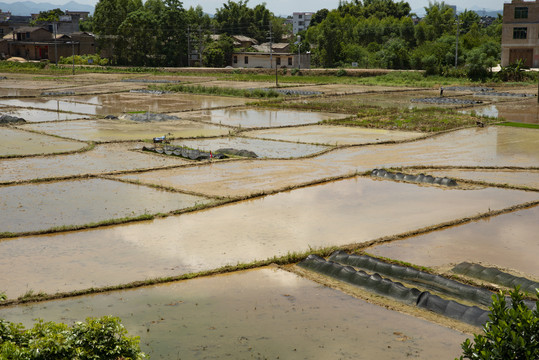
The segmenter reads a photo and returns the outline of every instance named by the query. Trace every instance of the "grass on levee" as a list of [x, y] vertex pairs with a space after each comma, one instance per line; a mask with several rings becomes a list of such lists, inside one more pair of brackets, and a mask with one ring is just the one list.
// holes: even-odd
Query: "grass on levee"
[[539, 129], [539, 124], [522, 123], [514, 122], [504, 122], [497, 125], [504, 126], [513, 127], [526, 128], [535, 129]]

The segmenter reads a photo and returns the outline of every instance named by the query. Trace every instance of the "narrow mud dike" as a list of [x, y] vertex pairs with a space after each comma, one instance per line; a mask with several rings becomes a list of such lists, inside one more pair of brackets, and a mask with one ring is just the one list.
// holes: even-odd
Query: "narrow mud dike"
[[458, 185], [456, 181], [452, 179], [445, 177], [434, 177], [430, 175], [418, 174], [420, 175], [407, 175], [399, 172], [395, 173], [392, 173], [382, 169], [374, 169], [371, 174], [372, 176], [394, 180], [406, 181], [411, 182], [418, 182], [422, 183], [435, 184], [452, 187]]
[[380, 295], [392, 298], [398, 301], [421, 308], [476, 326], [483, 326], [488, 319], [489, 311], [480, 308], [475, 306], [467, 306], [451, 300], [446, 300], [441, 298], [426, 291], [422, 292], [415, 288], [409, 288], [399, 283], [383, 278], [377, 273], [370, 275], [361, 270], [356, 271], [353, 267], [340, 264], [332, 261], [328, 261], [316, 255], [310, 255], [297, 265], [301, 267], [365, 289]]
[[539, 288], [539, 283], [536, 282], [523, 277], [518, 277], [501, 271], [495, 268], [488, 267], [484, 267], [481, 265], [464, 262], [451, 269], [455, 273], [471, 277], [507, 287], [512, 288], [519, 286], [521, 291], [534, 295]]

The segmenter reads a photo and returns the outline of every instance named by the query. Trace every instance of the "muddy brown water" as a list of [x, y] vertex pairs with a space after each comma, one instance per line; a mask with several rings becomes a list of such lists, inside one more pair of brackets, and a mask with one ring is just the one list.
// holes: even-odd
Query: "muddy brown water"
[[460, 344], [469, 336], [420, 319], [373, 305], [281, 270], [264, 268], [257, 270], [193, 280], [158, 286], [16, 307], [0, 309], [0, 316], [8, 321], [21, 322], [29, 328], [36, 318], [71, 323], [93, 317], [113, 314], [120, 317], [130, 336], [140, 336], [142, 349], [154, 359], [246, 358], [301, 359], [400, 359], [407, 357], [430, 359], [443, 354], [450, 358], [460, 355]]
[[351, 115], [341, 114], [316, 112], [300, 111], [257, 109], [241, 108], [243, 109], [217, 109], [185, 114], [184, 118], [204, 121], [231, 126], [245, 128], [275, 127], [310, 124], [314, 124], [324, 120], [333, 119], [343, 119]]
[[165, 213], [207, 203], [208, 199], [195, 196], [171, 192], [104, 179], [87, 179], [46, 183], [5, 186], [0, 186], [0, 211], [3, 215], [0, 219], [0, 232], [18, 232], [46, 230], [55, 227], [79, 225], [127, 217], [134, 217], [147, 214]]
[[58, 138], [5, 127], [0, 127], [0, 137], [3, 141], [0, 141], [0, 156], [19, 155], [30, 155], [49, 154], [73, 151], [75, 151], [83, 148], [88, 145], [86, 143]]
[[464, 112], [468, 113], [474, 111], [479, 115], [481, 115], [505, 119], [506, 121], [539, 124], [539, 105], [536, 98], [530, 98], [522, 100], [517, 100], [513, 99], [500, 103], [498, 103], [466, 110]]
[[138, 169], [147, 169], [186, 164], [189, 162], [177, 157], [161, 156], [144, 152], [130, 150], [136, 148], [142, 148], [143, 144], [124, 143], [126, 144], [106, 144], [98, 145], [92, 150], [84, 152], [65, 155], [17, 159], [0, 159], [0, 183], [64, 177], [90, 174], [94, 175], [119, 171], [134, 171]]
[[0, 108], [0, 113], [3, 113], [22, 118], [28, 122], [33, 122], [56, 121], [64, 120], [81, 119], [87, 116], [83, 115], [53, 111], [30, 109]]
[[539, 130], [522, 129], [506, 127], [488, 127], [462, 130], [414, 142], [376, 146], [355, 147], [337, 150], [313, 158], [296, 160], [268, 160], [263, 162], [254, 160], [230, 163], [219, 163], [167, 170], [160, 170], [137, 174], [128, 174], [120, 177], [150, 184], [158, 184], [209, 195], [232, 196], [243, 196], [268, 191], [272, 191], [316, 181], [320, 179], [369, 171], [375, 168], [425, 165], [452, 166], [512, 166], [533, 167], [539, 165]]
[[398, 141], [414, 139], [425, 135], [426, 134], [415, 132], [395, 131], [380, 129], [371, 129], [355, 127], [314, 125], [308, 126], [274, 129], [255, 130], [242, 133], [244, 136], [264, 139], [294, 142], [310, 143], [330, 145], [351, 145], [392, 141]]
[[71, 112], [92, 115], [103, 115], [113, 114], [118, 115], [125, 112], [136, 111], [148, 111], [158, 113], [179, 111], [217, 107], [240, 105], [245, 104], [248, 99], [225, 97], [184, 94], [169, 94], [159, 95], [139, 93], [121, 93], [119, 94], [109, 94], [62, 97], [58, 99], [47, 98], [27, 99], [0, 99], [0, 105], [11, 106], [26, 107]]
[[83, 231], [0, 240], [0, 273], [9, 274], [2, 282], [2, 287], [10, 297], [18, 296], [28, 289], [41, 290], [49, 293], [124, 283], [142, 279], [215, 269], [228, 264], [247, 263], [315, 248], [360, 243], [386, 236], [402, 233], [539, 199], [539, 194], [521, 191], [490, 188], [470, 190], [461, 190], [401, 183], [359, 177], [282, 193], [207, 210], [143, 222]]
[[83, 141], [106, 141], [139, 140], [150, 139], [170, 133], [176, 138], [207, 137], [225, 135], [229, 133], [231, 129], [215, 125], [211, 125], [192, 121], [182, 120], [159, 122], [137, 122], [128, 120], [112, 119], [101, 119], [97, 120], [85, 120], [62, 122], [32, 124], [20, 125], [18, 128], [29, 129], [68, 138], [77, 139]]
[[297, 143], [246, 138], [240, 137], [225, 137], [227, 138], [205, 139], [190, 139], [173, 141], [172, 144], [178, 146], [185, 146], [206, 151], [214, 151], [224, 148], [242, 149], [252, 151], [260, 158], [290, 158], [307, 156], [329, 149], [325, 146]]
[[456, 264], [464, 261], [507, 269], [525, 276], [531, 276], [539, 280], [539, 268], [536, 255], [539, 254], [539, 244], [537, 235], [539, 214], [539, 205], [535, 207], [492, 217], [410, 238], [369, 248], [367, 251], [374, 254], [416, 264], [435, 267], [445, 267], [449, 264]]
[[534, 189], [539, 189], [539, 170], [533, 170], [518, 171], [514, 170], [470, 170], [454, 169], [446, 170], [422, 169], [419, 171], [414, 171], [414, 173], [427, 173], [433, 176], [444, 177], [448, 177], [483, 182], [491, 184], [509, 185]]

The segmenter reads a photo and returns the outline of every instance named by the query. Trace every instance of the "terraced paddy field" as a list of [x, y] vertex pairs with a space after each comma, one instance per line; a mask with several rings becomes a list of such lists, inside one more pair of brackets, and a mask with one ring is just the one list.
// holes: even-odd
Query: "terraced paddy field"
[[[219, 75], [83, 74], [72, 76], [8, 74], [10, 98], [0, 98], [0, 109], [27, 116], [27, 124], [1, 124], [5, 154], [0, 157], [0, 293], [8, 297], [0, 303], [0, 318], [30, 325], [38, 318], [71, 323], [90, 316], [119, 315], [130, 334], [140, 336], [142, 349], [153, 358], [278, 358], [341, 359], [459, 357], [461, 342], [482, 331], [480, 326], [428, 310], [296, 265], [312, 253], [327, 258], [336, 250], [374, 254], [392, 262], [406, 262], [450, 278], [455, 265], [464, 261], [491, 267], [518, 276], [537, 281], [537, 211], [539, 203], [539, 130], [490, 125], [495, 121], [485, 119], [486, 127], [476, 127], [476, 117], [456, 113], [463, 107], [436, 103], [427, 106], [444, 109], [432, 116], [452, 124], [444, 131], [424, 130], [425, 115], [410, 105], [413, 97], [439, 96], [436, 88], [349, 85], [340, 83], [289, 87], [300, 90], [317, 89], [319, 95], [282, 95], [276, 100], [182, 94], [130, 93], [161, 83], [193, 83], [241, 89], [267, 88], [267, 81], [233, 82]], [[253, 151], [258, 158], [235, 156], [225, 159], [192, 160], [176, 155], [142, 150], [169, 146], [152, 143], [151, 137], [166, 135], [171, 145], [216, 152], [220, 148]], [[489, 98], [465, 109], [514, 104], [537, 111], [529, 98]], [[131, 113], [177, 115], [180, 120], [139, 122], [124, 119]], [[452, 308], [471, 307], [484, 314], [486, 304], [434, 292], [444, 301], [463, 301]], [[444, 93], [444, 98], [478, 99], [470, 89]], [[468, 280], [488, 296], [499, 285]], [[325, 121], [335, 114], [356, 119], [345, 126]], [[404, 174], [430, 174], [431, 183], [416, 181]], [[378, 176], [374, 169], [386, 169], [400, 177]], [[444, 175], [455, 180], [456, 186], [445, 186], [440, 180]], [[534, 95], [536, 86], [510, 90]], [[405, 113], [407, 121], [381, 121]], [[49, 113], [70, 115], [63, 118], [46, 118]], [[376, 271], [368, 272], [369, 279], [382, 279]], [[104, 119], [105, 115], [121, 115], [121, 119]], [[294, 108], [298, 105], [313, 104], [313, 108]], [[372, 118], [372, 125], [360, 122]]]

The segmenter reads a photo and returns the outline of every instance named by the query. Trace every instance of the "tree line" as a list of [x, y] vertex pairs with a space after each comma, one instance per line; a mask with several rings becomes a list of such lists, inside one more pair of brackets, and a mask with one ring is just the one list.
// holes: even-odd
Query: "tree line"
[[[312, 65], [320, 67], [347, 67], [354, 63], [365, 68], [423, 69], [432, 74], [447, 74], [455, 72], [455, 63], [471, 77], [478, 78], [486, 76], [486, 69], [500, 60], [501, 25], [502, 21], [501, 15], [489, 25], [483, 25], [480, 18], [474, 11], [465, 11], [457, 17], [452, 8], [443, 2], [430, 3], [425, 9], [426, 15], [420, 19], [411, 12], [410, 5], [405, 1], [383, 0], [341, 0], [336, 10], [322, 9], [315, 13], [308, 29], [300, 34], [303, 40], [300, 51], [312, 53]], [[83, 30], [93, 31], [98, 37], [99, 49], [112, 49], [111, 63], [121, 65], [148, 66], [182, 66], [193, 65], [193, 58], [198, 65], [219, 67], [230, 64], [234, 45], [230, 35], [245, 35], [265, 43], [271, 38], [275, 42], [282, 41], [284, 36], [291, 33], [291, 27], [285, 24], [285, 19], [274, 15], [263, 3], [250, 8], [247, 0], [234, 1], [229, 0], [210, 17], [199, 7], [184, 9], [180, 0], [109, 0], [98, 0], [93, 17], [83, 24]], [[292, 52], [297, 52], [296, 36], [289, 36]], [[212, 34], [221, 35], [217, 40]]]

